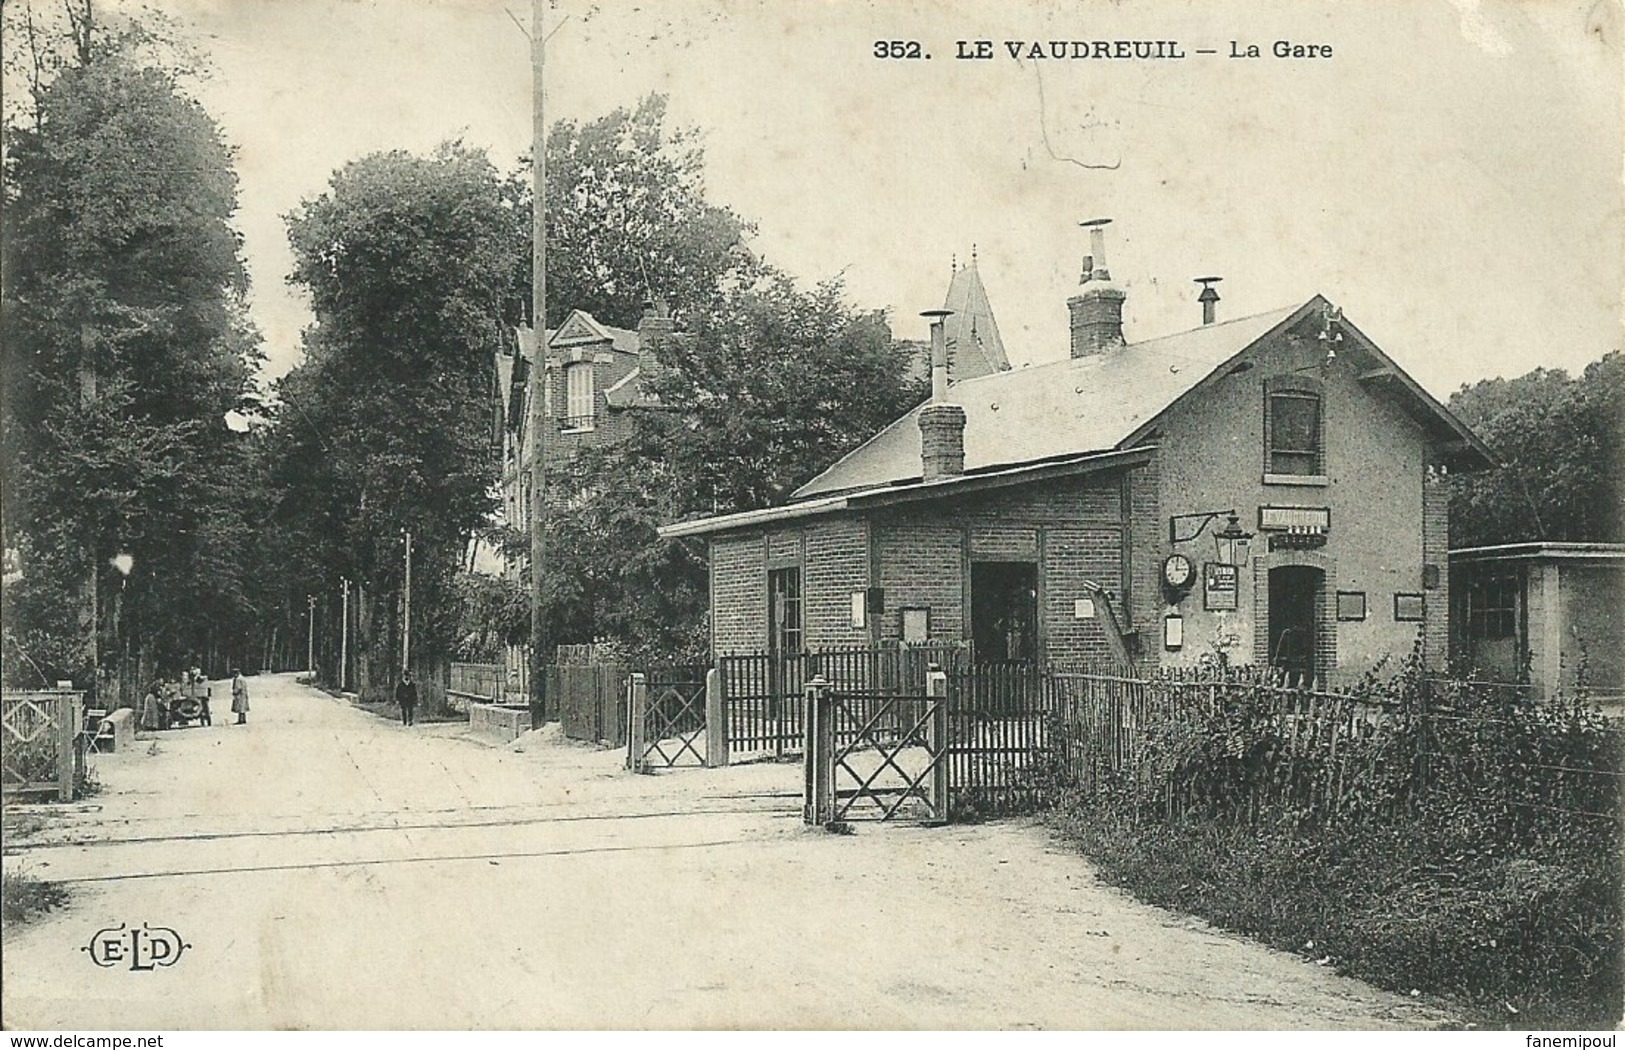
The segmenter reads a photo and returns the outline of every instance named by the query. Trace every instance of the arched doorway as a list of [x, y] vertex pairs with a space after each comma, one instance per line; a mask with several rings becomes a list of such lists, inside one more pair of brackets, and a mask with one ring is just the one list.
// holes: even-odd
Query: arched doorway
[[1314, 675], [1317, 670], [1317, 644], [1325, 584], [1325, 572], [1320, 568], [1303, 565], [1288, 565], [1269, 569], [1268, 578], [1268, 601], [1267, 658], [1269, 664], [1297, 675]]

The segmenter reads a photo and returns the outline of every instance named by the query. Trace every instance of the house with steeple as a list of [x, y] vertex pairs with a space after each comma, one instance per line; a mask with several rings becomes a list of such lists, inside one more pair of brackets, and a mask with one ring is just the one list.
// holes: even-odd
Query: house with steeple
[[[951, 277], [942, 309], [950, 311], [945, 327], [948, 378], [951, 383], [1009, 370], [1010, 366], [989, 299], [977, 267], [977, 254], [973, 246], [969, 264], [962, 267], [955, 258], [951, 263]], [[929, 342], [916, 340], [899, 342], [909, 355], [909, 376], [914, 379], [927, 379], [931, 367]]]

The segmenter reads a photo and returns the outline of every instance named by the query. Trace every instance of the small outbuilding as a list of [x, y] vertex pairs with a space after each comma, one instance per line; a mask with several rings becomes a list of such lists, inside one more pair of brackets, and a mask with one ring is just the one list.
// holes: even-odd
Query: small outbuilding
[[1454, 600], [1452, 655], [1480, 676], [1506, 681], [1528, 681], [1542, 697], [1573, 693], [1580, 684], [1601, 700], [1619, 700], [1625, 693], [1625, 543], [1529, 542], [1451, 550], [1450, 555], [1451, 592]]

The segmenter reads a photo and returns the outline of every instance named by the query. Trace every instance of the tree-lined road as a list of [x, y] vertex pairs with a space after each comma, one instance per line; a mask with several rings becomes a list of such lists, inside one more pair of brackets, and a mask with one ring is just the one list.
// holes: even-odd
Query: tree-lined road
[[[1437, 1015], [1411, 1002], [1145, 905], [1098, 884], [1083, 860], [1052, 848], [1042, 830], [1015, 824], [939, 829], [863, 826], [851, 837], [804, 830], [799, 820], [798, 767], [765, 765], [639, 778], [619, 769], [620, 755], [559, 742], [495, 748], [464, 738], [462, 726], [398, 727], [282, 677], [256, 679], [252, 722], [162, 733], [156, 750], [95, 759], [106, 790], [6, 859], [72, 887], [68, 908], [8, 935], [4, 956], [5, 1022], [9, 1028], [213, 1028], [996, 1027], [1094, 1028], [1411, 1027], [1437, 1023]], [[146, 971], [96, 967], [81, 949], [98, 929], [123, 923], [174, 927], [190, 946], [174, 966]]]

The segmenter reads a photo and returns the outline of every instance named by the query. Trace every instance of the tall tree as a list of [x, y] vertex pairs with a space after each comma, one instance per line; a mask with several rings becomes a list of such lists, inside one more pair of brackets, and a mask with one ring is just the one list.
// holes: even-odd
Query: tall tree
[[307, 573], [331, 589], [341, 574], [364, 586], [367, 605], [360, 642], [373, 667], [387, 667], [401, 652], [394, 603], [404, 587], [404, 533], [413, 536], [413, 661], [431, 665], [452, 653], [458, 624], [452, 581], [467, 544], [490, 510], [495, 467], [488, 420], [494, 356], [521, 310], [515, 275], [525, 256], [526, 232], [516, 183], [499, 175], [483, 152], [448, 143], [426, 158], [395, 151], [368, 156], [337, 171], [326, 194], [305, 203], [287, 219], [296, 265], [291, 279], [309, 290], [317, 320], [305, 337], [306, 361], [280, 383], [278, 422], [282, 479], [297, 485], [281, 519], [303, 519], [300, 531], [312, 541]]
[[246, 461], [223, 419], [248, 394], [259, 353], [257, 335], [245, 320], [246, 281], [231, 220], [237, 196], [231, 154], [210, 117], [183, 91], [174, 71], [153, 67], [119, 44], [128, 34], [104, 40], [84, 3], [74, 5], [72, 58], [34, 70], [32, 106], [7, 113], [3, 336], [7, 351], [0, 369], [0, 439], [8, 464], [4, 544], [21, 552], [22, 578], [7, 589], [7, 673], [30, 666], [42, 675], [91, 679], [81, 603], [86, 580], [95, 577], [102, 652], [143, 652], [150, 661], [197, 661], [240, 644], [248, 611], [239, 574], [246, 530], [232, 498]]
[[548, 327], [558, 325], [571, 309], [584, 309], [606, 324], [634, 328], [651, 289], [670, 304], [679, 321], [693, 326], [698, 316], [715, 310], [725, 289], [750, 284], [763, 270], [745, 242], [754, 229], [730, 209], [707, 201], [703, 181], [704, 153], [696, 130], [666, 128], [666, 97], [651, 94], [631, 110], [619, 109], [589, 122], [560, 121], [552, 126], [547, 143]]
[[1483, 438], [1499, 460], [1497, 468], [1455, 479], [1452, 494], [1452, 545], [1473, 546], [1528, 541], [1625, 541], [1625, 356], [1616, 351], [1589, 365], [1577, 379], [1560, 370], [1537, 369], [1515, 379], [1490, 379], [1459, 389], [1449, 407]]
[[748, 289], [733, 290], [693, 336], [669, 341], [658, 373], [644, 385], [659, 407], [636, 410], [627, 440], [576, 457], [559, 486], [573, 496], [549, 521], [558, 562], [549, 577], [551, 618], [562, 642], [615, 638], [642, 656], [695, 657], [705, 653], [707, 589], [704, 556], [695, 546], [657, 538], [657, 526], [689, 516], [751, 509], [775, 502], [923, 398], [923, 386], [906, 380], [906, 356], [894, 345], [883, 314], [850, 307], [837, 281], [803, 293], [784, 275], [775, 275]]

